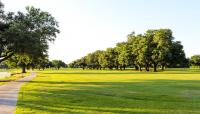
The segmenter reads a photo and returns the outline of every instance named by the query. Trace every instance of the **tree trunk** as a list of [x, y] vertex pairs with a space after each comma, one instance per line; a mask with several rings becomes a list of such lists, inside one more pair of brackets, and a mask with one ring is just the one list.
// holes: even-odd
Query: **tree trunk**
[[146, 71], [149, 71], [149, 66], [147, 66], [145, 67]]
[[26, 73], [26, 65], [24, 63], [22, 66], [22, 73]]
[[135, 65], [135, 70], [139, 71], [137, 70], [139, 70], [138, 66]]
[[118, 64], [116, 67], [116, 70], [120, 69], [119, 68]]
[[122, 71], [122, 66], [120, 66], [120, 70]]
[[153, 65], [154, 69], [154, 72], [157, 72], [157, 63], [154, 63], [154, 67]]
[[127, 69], [126, 68], [125, 64], [123, 67], [123, 70]]
[[142, 66], [139, 66], [140, 71], [142, 71]]
[[162, 71], [164, 71], [165, 67], [165, 65], [162, 65]]

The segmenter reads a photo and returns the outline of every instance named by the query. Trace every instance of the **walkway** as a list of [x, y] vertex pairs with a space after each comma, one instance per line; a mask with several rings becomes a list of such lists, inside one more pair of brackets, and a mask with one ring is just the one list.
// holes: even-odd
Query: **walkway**
[[31, 75], [21, 79], [17, 81], [10, 82], [4, 85], [0, 86], [0, 114], [13, 114], [16, 108], [17, 99], [18, 97], [18, 93], [22, 84], [25, 82], [32, 80], [36, 75], [35, 73], [31, 73]]

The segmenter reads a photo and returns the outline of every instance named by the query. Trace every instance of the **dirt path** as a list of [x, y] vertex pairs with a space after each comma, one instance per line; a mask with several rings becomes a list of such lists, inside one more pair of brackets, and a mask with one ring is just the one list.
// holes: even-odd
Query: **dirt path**
[[18, 97], [18, 93], [22, 84], [25, 82], [32, 80], [36, 75], [35, 73], [31, 73], [31, 75], [27, 77], [21, 79], [17, 81], [10, 82], [4, 85], [0, 86], [0, 114], [13, 114], [16, 108], [17, 99]]

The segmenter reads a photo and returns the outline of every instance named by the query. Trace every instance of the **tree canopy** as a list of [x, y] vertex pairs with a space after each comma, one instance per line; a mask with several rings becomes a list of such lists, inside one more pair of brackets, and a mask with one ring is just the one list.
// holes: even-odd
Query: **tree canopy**
[[82, 58], [74, 61], [69, 65], [72, 67], [74, 66], [79, 67], [83, 67], [82, 65], [78, 64], [80, 61], [84, 61], [84, 70], [85, 68], [102, 69], [100, 68], [106, 69], [104, 68], [113, 69], [113, 68], [120, 69], [124, 69], [128, 67], [135, 67], [137, 71], [138, 70], [142, 70], [144, 67], [146, 71], [150, 71], [150, 68], [153, 68], [153, 71], [156, 72], [158, 67], [161, 67], [163, 71], [166, 67], [185, 67], [188, 65], [184, 64], [187, 60], [185, 56], [185, 51], [184, 53], [183, 47], [180, 41], [174, 41], [173, 32], [169, 29], [157, 29], [155, 30], [148, 30], [143, 34], [139, 34], [137, 35], [133, 32], [129, 34], [126, 42], [122, 42], [115, 44], [117, 45], [113, 48], [108, 48], [104, 51], [98, 51], [98, 56], [95, 56], [97, 52], [97, 51], [89, 54]]
[[25, 68], [29, 63], [33, 62], [40, 61], [40, 59], [48, 56], [49, 41], [50, 42], [51, 42], [55, 40], [57, 32], [58, 34], [59, 32], [58, 27], [58, 23], [52, 15], [47, 12], [41, 11], [40, 9], [32, 7], [26, 7], [26, 13], [20, 12], [20, 11], [15, 14], [10, 12], [6, 14], [2, 11], [1, 15], [0, 28], [0, 43], [1, 41], [0, 48], [0, 63], [10, 58], [14, 55], [18, 56], [17, 58], [21, 65], [23, 69], [23, 72], [25, 72]]
[[59, 60], [52, 60], [52, 63], [53, 67], [59, 70], [61, 67], [66, 67], [66, 65], [63, 61]]
[[200, 55], [195, 55], [193, 56], [192, 56], [190, 60], [190, 64], [193, 66], [200, 66]]

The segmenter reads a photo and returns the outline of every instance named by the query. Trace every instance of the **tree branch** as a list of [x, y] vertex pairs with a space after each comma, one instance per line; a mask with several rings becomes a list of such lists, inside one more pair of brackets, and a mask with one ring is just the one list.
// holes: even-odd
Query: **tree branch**
[[6, 60], [14, 55], [14, 53], [12, 53], [7, 56], [1, 59], [0, 58], [0, 63]]

